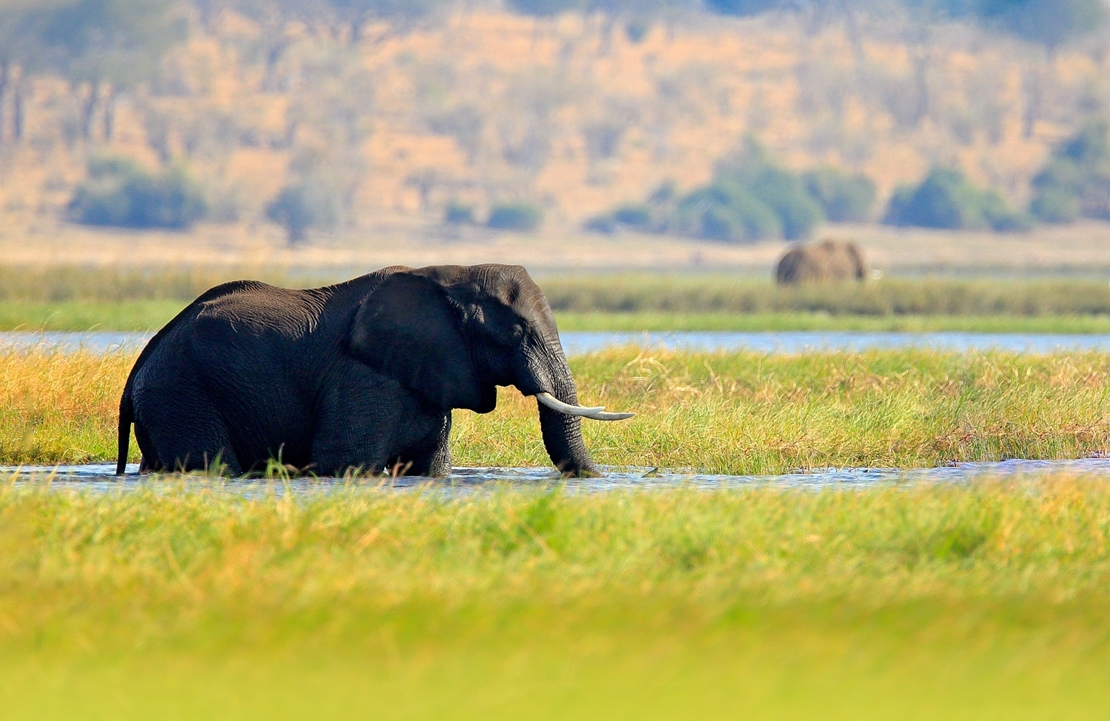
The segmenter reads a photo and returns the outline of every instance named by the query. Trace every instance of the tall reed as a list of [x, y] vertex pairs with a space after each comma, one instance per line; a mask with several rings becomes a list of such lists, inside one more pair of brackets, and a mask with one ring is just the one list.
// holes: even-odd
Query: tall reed
[[[605, 464], [692, 469], [736, 474], [789, 472], [794, 469], [835, 466], [932, 466], [951, 461], [995, 460], [1003, 457], [1058, 458], [1110, 451], [1110, 357], [1099, 353], [1061, 353], [1041, 356], [995, 352], [962, 354], [922, 350], [825, 353], [785, 356], [750, 353], [668, 353], [623, 349], [570, 359], [582, 402], [637, 412], [637, 418], [622, 423], [584, 423], [587, 444], [598, 461]], [[134, 356], [120, 354], [8, 352], [0, 352], [0, 463], [11, 465], [114, 460], [118, 398]], [[539, 432], [535, 401], [508, 387], [499, 391], [499, 408], [488, 416], [456, 411], [452, 442], [455, 464], [467, 466], [549, 466]]]

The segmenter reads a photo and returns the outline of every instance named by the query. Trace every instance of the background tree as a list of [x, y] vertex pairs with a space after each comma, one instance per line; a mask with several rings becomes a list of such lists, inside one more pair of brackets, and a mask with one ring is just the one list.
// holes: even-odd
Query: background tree
[[613, 31], [620, 25], [624, 24], [626, 36], [635, 43], [644, 37], [654, 23], [671, 13], [683, 9], [691, 9], [696, 6], [693, 0], [584, 0], [583, 9], [587, 12], [600, 13], [603, 19], [601, 33], [602, 37], [601, 48], [602, 54], [607, 54], [611, 47]]
[[104, 138], [111, 141], [114, 131], [114, 106], [120, 92], [159, 75], [163, 55], [173, 44], [184, 39], [187, 32], [187, 23], [166, 0], [70, 0], [51, 6], [41, 7], [32, 13], [29, 23], [36, 29], [41, 51], [34, 54], [35, 65], [40, 69], [53, 71], [68, 79], [75, 88], [87, 86], [82, 115], [81, 134], [87, 140], [92, 138], [96, 111], [102, 105]]
[[26, 71], [39, 49], [35, 37], [35, 26], [39, 13], [52, 6], [48, 0], [0, 0], [0, 145], [9, 141], [19, 142], [22, 136], [23, 122], [22, 84], [27, 75]]
[[1055, 223], [1072, 221], [1081, 216], [1110, 220], [1110, 129], [1105, 119], [1091, 123], [1054, 149], [1051, 157], [1032, 180], [1034, 194], [1030, 206], [1031, 212], [1041, 220]]
[[720, 14], [742, 17], [753, 16], [781, 8], [783, 4], [782, 0], [705, 0], [705, 6], [709, 11]]
[[506, 0], [506, 4], [509, 9], [520, 14], [537, 17], [548, 17], [583, 8], [584, 4], [583, 0]]
[[301, 15], [302, 7], [298, 0], [231, 0], [233, 9], [250, 19], [256, 24], [259, 32], [257, 50], [261, 56], [264, 69], [261, 89], [265, 92], [271, 92], [279, 89], [278, 65], [297, 39], [291, 32], [290, 23]]
[[1100, 33], [1105, 37], [1108, 8], [1105, 0], [902, 0], [910, 5], [935, 9], [957, 19], [971, 19], [986, 27], [1002, 31], [1043, 47], [1045, 55], [1026, 54], [1023, 78], [1023, 90], [1025, 109], [1023, 116], [1023, 136], [1032, 137], [1042, 113], [1041, 107], [1046, 101], [1046, 83], [1044, 65], [1050, 70], [1054, 67], [1056, 57], [1061, 47], [1071, 41], [1085, 35]]
[[367, 26], [376, 21], [384, 21], [399, 27], [405, 27], [414, 21], [427, 16], [449, 4], [448, 0], [326, 0], [328, 4], [339, 20], [349, 28], [350, 41], [356, 44], [362, 40]]
[[1023, 39], [1043, 45], [1053, 55], [1061, 46], [1077, 37], [1103, 29], [1107, 18], [1107, 5], [1105, 0], [946, 0], [945, 5], [950, 15], [956, 17], [973, 16], [983, 24], [1012, 34]]

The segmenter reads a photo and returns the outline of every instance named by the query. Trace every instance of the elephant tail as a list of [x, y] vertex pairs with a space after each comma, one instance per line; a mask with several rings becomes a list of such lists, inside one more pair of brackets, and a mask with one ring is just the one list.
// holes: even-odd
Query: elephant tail
[[125, 474], [127, 460], [129, 452], [129, 444], [131, 432], [131, 426], [134, 419], [134, 411], [131, 394], [131, 384], [128, 383], [121, 398], [119, 411], [118, 442], [116, 476]]

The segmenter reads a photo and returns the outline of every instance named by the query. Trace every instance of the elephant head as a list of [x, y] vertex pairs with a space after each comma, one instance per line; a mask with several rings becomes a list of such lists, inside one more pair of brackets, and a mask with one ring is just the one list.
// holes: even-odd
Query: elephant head
[[633, 414], [605, 413], [603, 408], [578, 407], [576, 388], [560, 342], [554, 316], [541, 290], [520, 266], [480, 265], [476, 266], [444, 266], [397, 270], [386, 277], [360, 304], [349, 335], [349, 351], [376, 370], [394, 378], [439, 409], [465, 408], [484, 414], [496, 408], [496, 386], [514, 386], [525, 395], [537, 397], [543, 441], [553, 463], [563, 474], [588, 475], [598, 472], [581, 439], [580, 416], [603, 420], [621, 420]]

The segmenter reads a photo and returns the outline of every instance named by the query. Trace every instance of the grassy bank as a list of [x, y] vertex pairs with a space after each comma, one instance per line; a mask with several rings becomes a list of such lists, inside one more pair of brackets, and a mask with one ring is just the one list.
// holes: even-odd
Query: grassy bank
[[[569, 331], [891, 331], [947, 331], [1013, 333], [1057, 333], [1090, 334], [1110, 333], [1110, 315], [1054, 315], [1032, 316], [997, 315], [977, 316], [940, 315], [871, 315], [831, 314], [823, 312], [773, 312], [744, 314], [727, 312], [676, 313], [660, 312], [626, 313], [557, 311], [560, 330]], [[54, 302], [26, 301], [0, 301], [0, 331], [113, 331], [146, 332], [158, 330], [188, 303], [180, 300], [132, 300], [128, 301], [76, 301]]]
[[[708, 275], [618, 275], [544, 277], [539, 280], [565, 330], [944, 330], [985, 332], [1110, 333], [1110, 291], [1104, 281], [1080, 278], [1039, 280], [1005, 279], [896, 278], [860, 284], [854, 283], [779, 289], [768, 280]], [[334, 268], [301, 275], [265, 267], [93, 268], [42, 266], [0, 266], [0, 330], [105, 330], [146, 331], [160, 327], [182, 307], [209, 287], [236, 278], [256, 278], [285, 287], [307, 287], [341, 280], [355, 273]]]
[[767, 280], [707, 275], [623, 275], [542, 278], [539, 282], [556, 312], [658, 313], [673, 314], [710, 313], [757, 314], [768, 313], [822, 313], [833, 315], [892, 316], [1015, 316], [1110, 315], [1110, 290], [1105, 279], [1070, 278], [1050, 279], [991, 278], [969, 279], [936, 277], [890, 278], [864, 283], [846, 283], [780, 287]]
[[1110, 315], [1019, 316], [1009, 315], [966, 316], [952, 315], [833, 315], [822, 312], [777, 312], [744, 314], [734, 313], [675, 313], [647, 312], [637, 313], [577, 312], [559, 311], [557, 315], [559, 329], [566, 331], [724, 331], [758, 332], [781, 331], [862, 331], [873, 332], [892, 331], [915, 332], [949, 331], [983, 333], [1096, 334], [1110, 333]]
[[155, 331], [169, 321], [186, 305], [187, 301], [171, 300], [137, 300], [119, 301], [75, 300], [59, 302], [48, 302], [19, 300], [0, 301], [0, 331], [70, 331], [75, 332], [98, 331], [118, 331], [141, 332]]
[[[618, 274], [538, 277], [537, 281], [556, 311], [622, 313], [747, 313], [820, 312], [830, 314], [882, 315], [1002, 315], [1018, 316], [1063, 315], [1110, 315], [1110, 289], [1103, 278], [1071, 277], [1040, 279], [1012, 278], [893, 277], [865, 283], [843, 283], [796, 287], [777, 287], [770, 279], [710, 274]], [[0, 265], [0, 301], [32, 301], [44, 304], [77, 301], [123, 302], [145, 300], [191, 300], [212, 286], [234, 279], [252, 278], [287, 287], [310, 287], [339, 281], [373, 269], [315, 268], [309, 273], [292, 273], [287, 269], [259, 266], [92, 267], [37, 265], [26, 266]]]
[[265, 494], [247, 499], [195, 481], [127, 494], [81, 494], [17, 489], [0, 491], [0, 569], [0, 698], [7, 718], [306, 718], [475, 718], [710, 718], [819, 716], [823, 718], [1101, 718], [1108, 712], [1110, 640], [1104, 609], [1110, 600], [1110, 494], [1105, 485], [1060, 478], [1035, 484], [810, 492], [772, 490], [632, 492], [570, 497], [549, 489], [486, 492], [464, 500], [353, 489], [294, 500]]
[[[583, 402], [639, 413], [628, 423], [584, 423], [587, 444], [599, 463], [693, 469], [725, 473], [771, 473], [827, 466], [918, 467], [953, 461], [1067, 457], [1110, 451], [1110, 355], [1095, 353], [1065, 353], [1043, 356], [990, 353], [956, 354], [922, 350], [768, 356], [751, 353], [700, 354], [654, 353], [623, 349], [570, 360]], [[117, 404], [133, 355], [0, 353], [0, 464], [102, 461], [114, 458]], [[456, 465], [547, 466], [534, 403], [511, 388], [499, 391], [499, 408], [489, 416], [457, 411], [452, 443]]]

